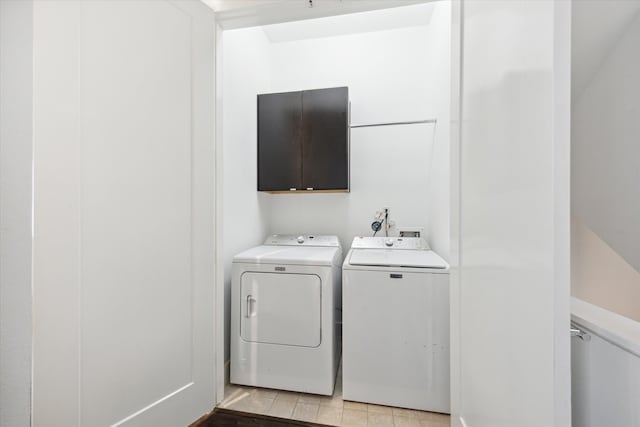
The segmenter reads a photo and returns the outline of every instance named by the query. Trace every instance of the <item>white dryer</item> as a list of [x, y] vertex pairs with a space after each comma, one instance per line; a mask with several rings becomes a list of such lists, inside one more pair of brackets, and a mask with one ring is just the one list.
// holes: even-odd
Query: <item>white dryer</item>
[[327, 395], [333, 394], [340, 352], [336, 329], [341, 293], [341, 273], [342, 251], [338, 238], [334, 236], [302, 236], [274, 235], [267, 238], [264, 244], [234, 256], [232, 272], [230, 383]]
[[430, 249], [423, 238], [355, 237], [343, 265], [343, 398], [349, 400], [445, 413], [450, 413], [449, 337], [449, 266], [443, 259]]

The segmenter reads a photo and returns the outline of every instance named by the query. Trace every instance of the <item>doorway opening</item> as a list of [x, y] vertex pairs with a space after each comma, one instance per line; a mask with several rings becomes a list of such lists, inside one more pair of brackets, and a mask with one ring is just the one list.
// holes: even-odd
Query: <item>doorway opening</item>
[[[224, 265], [224, 271], [218, 273], [218, 355], [225, 355], [218, 362], [218, 386], [219, 406], [248, 412], [334, 424], [350, 417], [371, 417], [383, 422], [397, 416], [449, 425], [448, 416], [342, 400], [340, 369], [333, 396], [306, 395], [277, 390], [251, 388], [229, 384], [231, 304], [231, 266], [234, 255], [262, 243], [266, 236], [274, 234], [311, 234], [338, 236], [345, 255], [355, 236], [370, 235], [371, 220], [379, 209], [389, 207], [392, 217], [390, 233], [397, 236], [400, 229], [420, 230], [432, 249], [447, 260], [449, 255], [449, 141], [451, 69], [451, 1], [440, 0], [396, 7], [398, 2], [387, 2], [387, 8], [346, 14], [337, 9], [329, 16], [302, 20], [293, 12], [291, 21], [221, 30], [218, 37], [217, 114], [219, 126], [217, 131], [218, 193], [222, 195], [218, 216], [221, 220], [217, 231], [218, 265]], [[347, 86], [350, 90], [350, 193], [270, 194], [257, 191], [257, 113], [256, 100], [258, 94]], [[359, 127], [368, 124], [389, 124], [385, 126]], [[354, 6], [345, 1], [345, 11]], [[318, 6], [319, 17], [325, 12]], [[268, 23], [271, 11], [265, 14]]]

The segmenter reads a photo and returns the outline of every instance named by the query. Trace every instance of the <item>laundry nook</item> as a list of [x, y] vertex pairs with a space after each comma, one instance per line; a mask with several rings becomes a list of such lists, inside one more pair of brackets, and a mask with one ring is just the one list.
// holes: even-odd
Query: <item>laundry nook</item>
[[225, 31], [222, 38], [223, 144], [224, 227], [221, 244], [224, 249], [225, 299], [229, 382], [220, 408], [332, 425], [349, 424], [349, 417], [367, 417], [367, 409], [382, 411], [380, 422], [392, 425], [394, 416], [430, 418], [445, 425], [450, 412], [449, 327], [449, 221], [450, 2], [439, 1], [323, 18]]

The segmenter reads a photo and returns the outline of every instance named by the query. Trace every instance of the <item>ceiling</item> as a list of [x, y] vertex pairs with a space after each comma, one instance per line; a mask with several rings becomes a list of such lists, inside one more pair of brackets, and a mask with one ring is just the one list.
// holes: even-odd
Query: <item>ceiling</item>
[[574, 0], [572, 14], [572, 95], [574, 99], [579, 96], [605, 60], [612, 49], [633, 20], [637, 13], [640, 13], [640, 1], [636, 0]]
[[361, 12], [371, 10], [391, 8], [428, 2], [430, 0], [312, 0], [313, 7], [310, 7], [309, 0], [201, 0], [217, 12], [218, 21], [223, 29], [230, 29], [273, 24], [294, 21]]
[[244, 9], [257, 8], [267, 5], [272, 4], [282, 3], [283, 0], [203, 0], [204, 3], [209, 5], [211, 8], [217, 12], [222, 12], [232, 10]]
[[352, 34], [358, 34], [403, 28], [429, 25], [433, 11], [433, 3], [428, 3], [383, 10], [373, 11], [294, 22], [264, 26], [263, 29], [270, 42], [275, 43], [307, 39], [312, 39]]

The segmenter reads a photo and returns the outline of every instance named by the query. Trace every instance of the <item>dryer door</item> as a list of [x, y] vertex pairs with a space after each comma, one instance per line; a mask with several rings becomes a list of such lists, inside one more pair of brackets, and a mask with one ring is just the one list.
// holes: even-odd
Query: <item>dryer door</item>
[[241, 277], [241, 336], [243, 340], [252, 342], [309, 347], [316, 347], [320, 345], [321, 337], [321, 281], [318, 275], [304, 274], [291, 274], [256, 272], [246, 272]]

